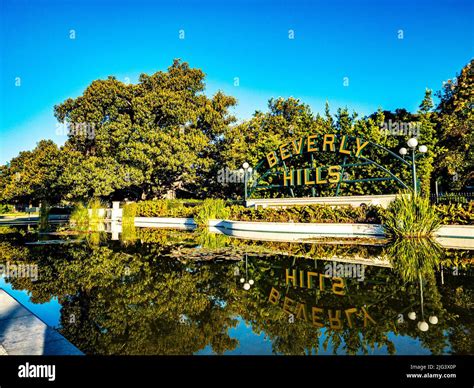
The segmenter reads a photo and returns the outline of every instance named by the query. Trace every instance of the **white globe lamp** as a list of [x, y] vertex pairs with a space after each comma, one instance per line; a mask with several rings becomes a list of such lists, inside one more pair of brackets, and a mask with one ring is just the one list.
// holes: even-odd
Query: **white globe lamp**
[[407, 143], [409, 147], [413, 149], [417, 147], [418, 143], [418, 140], [415, 138], [410, 138]]

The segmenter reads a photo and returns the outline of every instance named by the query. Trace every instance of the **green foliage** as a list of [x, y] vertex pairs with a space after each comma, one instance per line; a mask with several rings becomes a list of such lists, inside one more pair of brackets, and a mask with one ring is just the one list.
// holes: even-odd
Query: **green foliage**
[[123, 206], [122, 215], [122, 233], [121, 240], [127, 242], [131, 242], [135, 240], [137, 236], [137, 233], [134, 222], [136, 216], [137, 210], [137, 203], [131, 202], [133, 203], [128, 203]]
[[103, 222], [105, 218], [105, 215], [104, 210], [105, 206], [99, 199], [95, 198], [91, 200], [90, 200], [88, 204], [89, 225], [96, 225]]
[[454, 193], [447, 193], [437, 198], [437, 203], [440, 204], [467, 204], [469, 200], [465, 197], [461, 195]]
[[471, 60], [461, 71], [458, 76], [445, 82], [441, 91], [436, 94], [440, 101], [436, 109], [438, 117], [437, 124], [437, 135], [439, 139], [437, 159], [435, 165], [435, 174], [447, 190], [458, 190], [465, 186], [474, 184], [474, 132], [471, 128], [474, 128], [474, 60]]
[[[15, 289], [26, 290], [34, 303], [43, 303], [55, 298], [61, 302], [61, 333], [87, 354], [122, 355], [143, 354], [193, 354], [205, 348], [219, 354], [236, 349], [239, 343], [229, 335], [229, 330], [237, 325], [237, 317], [255, 333], [264, 336], [275, 354], [320, 354], [330, 349], [336, 354], [372, 354], [380, 350], [394, 354], [401, 350], [393, 337], [399, 335], [411, 338], [432, 354], [441, 353], [447, 349], [453, 353], [469, 353], [472, 342], [472, 297], [471, 276], [451, 276], [449, 271], [445, 271], [443, 285], [437, 284], [433, 271], [423, 271], [424, 309], [426, 315], [437, 315], [440, 323], [430, 326], [429, 332], [420, 332], [413, 321], [397, 322], [397, 318], [408, 311], [420, 312], [418, 279], [409, 282], [399, 270], [370, 265], [365, 266], [365, 281], [344, 277], [346, 295], [335, 295], [331, 292], [330, 279], [325, 279], [325, 289], [288, 286], [285, 269], [307, 272], [322, 272], [331, 261], [310, 260], [290, 255], [271, 254], [266, 257], [248, 254], [248, 261], [234, 261], [240, 251], [231, 251], [222, 256], [220, 241], [212, 242], [200, 234], [195, 240], [189, 232], [155, 230], [150, 231], [154, 238], [139, 235], [136, 243], [119, 245], [105, 241], [98, 245], [75, 244], [44, 246], [26, 246], [10, 236], [9, 243], [0, 247], [8, 256], [13, 246], [22, 246], [22, 260], [38, 265], [41, 282], [19, 277], [9, 279]], [[322, 257], [365, 258], [379, 257], [381, 248], [308, 244], [315, 246], [313, 253]], [[196, 261], [180, 253], [184, 245], [194, 247], [203, 240], [208, 241], [206, 248], [219, 250], [218, 254], [206, 252], [207, 259]], [[282, 305], [285, 296], [309, 309], [308, 318], [300, 315], [290, 324]], [[352, 324], [348, 325], [344, 315], [344, 309], [353, 307], [359, 310], [364, 307], [375, 322], [365, 324], [361, 314], [352, 314]], [[311, 321], [311, 305], [324, 309], [321, 319], [324, 328], [314, 326]], [[341, 309], [342, 328], [332, 328], [327, 312], [330, 308], [333, 312]], [[255, 281], [251, 289], [245, 292], [238, 279], [244, 274]], [[268, 301], [272, 286], [282, 294], [277, 305]], [[414, 275], [424, 260], [409, 260], [406, 265], [412, 265]], [[416, 249], [400, 247], [393, 252], [416, 252]], [[242, 244], [262, 245], [263, 243], [242, 241]]]
[[185, 217], [183, 218], [193, 217], [196, 211], [194, 206], [186, 206], [186, 204], [181, 201], [173, 200], [167, 200], [163, 199], [159, 200], [141, 201], [136, 204], [136, 217], [179, 217], [177, 218]]
[[[246, 160], [260, 174], [257, 164], [269, 152], [290, 141], [307, 135], [338, 134], [361, 137], [396, 152], [406, 143], [411, 134], [393, 136], [381, 130], [381, 126], [389, 120], [416, 124], [420, 131], [417, 136], [420, 144], [428, 146], [428, 152], [417, 160], [417, 169], [423, 195], [428, 195], [436, 178], [447, 191], [474, 184], [474, 109], [474, 61], [469, 62], [456, 78], [448, 81], [437, 95], [441, 101], [433, 111], [432, 90], [427, 90], [417, 112], [413, 113], [398, 108], [393, 112], [380, 110], [365, 118], [346, 108], [331, 113], [327, 103], [324, 115], [314, 114], [308, 105], [295, 98], [270, 98], [266, 112], [257, 111], [250, 119], [237, 124], [230, 110], [236, 103], [236, 99], [219, 92], [212, 96], [205, 96], [205, 73], [176, 59], [167, 70], [150, 75], [142, 74], [137, 84], [125, 84], [113, 77], [92, 82], [78, 98], [68, 99], [55, 107], [55, 115], [59, 122], [71, 126], [68, 139], [60, 149], [50, 140], [41, 140], [34, 150], [23, 152], [0, 168], [0, 202], [14, 204], [36, 204], [46, 199], [49, 203], [88, 201], [92, 198], [141, 200], [176, 196], [203, 198], [243, 198], [242, 184], [215, 181], [222, 168], [239, 169]], [[340, 183], [339, 195], [360, 195], [393, 193], [394, 181]], [[380, 164], [406, 182], [411, 182], [410, 168], [375, 148], [365, 150], [367, 158]], [[336, 153], [318, 153], [313, 161], [310, 154], [296, 156], [292, 162], [297, 166], [324, 166], [342, 164], [341, 156]], [[348, 167], [345, 172], [350, 180], [387, 177], [387, 173], [372, 165]], [[294, 189], [297, 196], [326, 196], [335, 194], [337, 183], [312, 187], [300, 186]], [[281, 189], [275, 189], [253, 194], [265, 197], [282, 196]], [[171, 212], [171, 207], [161, 210], [155, 204], [153, 209], [143, 210], [153, 215]], [[193, 212], [184, 206], [174, 210], [175, 214]], [[360, 162], [357, 158], [348, 155], [346, 162]], [[278, 183], [270, 175], [265, 183]]]
[[196, 231], [196, 240], [203, 249], [214, 250], [220, 250], [225, 248], [230, 245], [230, 239], [227, 235], [218, 233], [214, 233], [210, 232], [208, 228], [197, 228]]
[[420, 277], [427, 278], [432, 274], [439, 264], [443, 255], [443, 250], [436, 242], [428, 238], [422, 238], [420, 239], [398, 239], [394, 241], [385, 248], [384, 253], [390, 260], [394, 269], [400, 276], [404, 282], [413, 281], [417, 281]]
[[124, 84], [113, 77], [92, 82], [80, 97], [67, 100], [55, 107], [55, 115], [60, 122], [75, 125], [83, 123], [89, 125], [91, 137], [80, 131], [71, 133], [64, 149], [69, 161], [62, 179], [70, 188], [68, 195], [72, 198], [89, 198], [93, 196], [108, 196], [117, 191], [130, 198], [143, 199], [166, 196], [171, 191], [180, 190], [196, 192], [205, 192], [211, 177], [211, 170], [224, 133], [235, 119], [228, 111], [236, 103], [235, 99], [220, 92], [209, 98], [203, 92], [205, 87], [203, 70], [190, 68], [187, 63], [175, 60], [166, 72], [160, 71], [151, 75], [141, 74], [138, 84]]
[[434, 209], [440, 218], [441, 224], [450, 225], [474, 225], [474, 213], [472, 205], [472, 201], [471, 204], [438, 204], [434, 205]]
[[14, 211], [14, 206], [9, 204], [0, 204], [0, 214], [6, 214]]
[[73, 229], [83, 232], [88, 232], [80, 237], [86, 240], [88, 244], [98, 246], [106, 239], [106, 234], [104, 231], [104, 226], [105, 212], [103, 211], [104, 205], [97, 199], [93, 199], [85, 206], [82, 202], [76, 203], [69, 219], [70, 224]]
[[[208, 219], [228, 219], [240, 221], [287, 222], [316, 223], [359, 223], [380, 224], [388, 222], [394, 222], [399, 226], [403, 221], [398, 219], [396, 213], [392, 215], [391, 211], [378, 206], [362, 206], [358, 207], [346, 206], [333, 207], [325, 205], [288, 206], [284, 208], [249, 208], [239, 205], [233, 205], [223, 200], [208, 199], [204, 201], [192, 201], [164, 200], [142, 201], [125, 205], [123, 215], [124, 219], [130, 217], [180, 217], [189, 218], [194, 217], [198, 224], [206, 225]], [[468, 204], [457, 204], [447, 205], [439, 204], [432, 206], [423, 198], [417, 196], [417, 200], [423, 200], [423, 209], [416, 207], [409, 211], [422, 211], [426, 208], [432, 208], [442, 224], [456, 224], [465, 225], [474, 223], [474, 215]], [[418, 216], [414, 215], [412, 220], [408, 215], [409, 222], [417, 223]]]
[[14, 158], [6, 165], [0, 167], [0, 202], [19, 203], [28, 204], [33, 202], [37, 204], [45, 199], [50, 203], [57, 203], [63, 195], [63, 189], [59, 181], [63, 166], [61, 162], [60, 151], [54, 142], [50, 140], [41, 140], [33, 150], [21, 152], [18, 156]]
[[135, 241], [137, 237], [137, 229], [134, 224], [133, 222], [126, 220], [128, 219], [123, 219], [122, 222], [122, 228], [121, 241], [126, 243]]
[[417, 136], [416, 136], [420, 145], [425, 145], [429, 151], [421, 156], [423, 157], [417, 159], [416, 164], [418, 178], [421, 182], [420, 189], [422, 194], [426, 196], [430, 194], [432, 175], [434, 168], [434, 163], [435, 159], [438, 154], [438, 147], [437, 145], [438, 139], [436, 135], [436, 114], [430, 111], [433, 107], [432, 92], [430, 89], [426, 89], [424, 98], [419, 107], [417, 122], [419, 130]]
[[106, 197], [123, 187], [125, 183], [126, 169], [110, 156], [105, 156], [101, 158], [94, 156], [85, 156], [75, 150], [71, 150], [68, 144], [62, 150], [62, 158], [64, 158], [64, 171], [58, 179], [60, 185], [67, 188], [64, 199], [70, 201], [87, 201], [93, 198], [102, 197]]
[[128, 203], [123, 206], [122, 215], [122, 222], [126, 219], [133, 218], [137, 216], [137, 210], [138, 206], [136, 202], [131, 202], [129, 203]]
[[225, 201], [221, 199], [206, 199], [199, 207], [194, 219], [197, 224], [201, 226], [207, 226], [209, 219], [224, 219], [228, 218], [230, 214], [230, 210]]
[[330, 223], [381, 223], [381, 216], [384, 211], [381, 207], [375, 206], [363, 206], [359, 207], [345, 206], [340, 206], [334, 207], [323, 205], [307, 205], [303, 206], [290, 206], [283, 208], [258, 208], [257, 210], [252, 208], [246, 208], [242, 206], [231, 206], [230, 219], [244, 221], [288, 222]]
[[399, 237], [416, 238], [429, 236], [440, 226], [440, 219], [434, 206], [430, 202], [428, 198], [421, 196], [414, 196], [411, 192], [407, 191], [402, 193], [390, 204], [384, 217], [383, 223], [388, 234], [392, 237]]
[[80, 229], [82, 229], [86, 228], [89, 224], [89, 214], [88, 210], [84, 205], [84, 204], [80, 202], [75, 205], [70, 217], [70, 221], [71, 225]]

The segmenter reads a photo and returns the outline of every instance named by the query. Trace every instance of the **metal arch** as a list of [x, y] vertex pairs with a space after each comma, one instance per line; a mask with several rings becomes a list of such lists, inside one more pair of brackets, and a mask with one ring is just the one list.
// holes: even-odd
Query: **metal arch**
[[[283, 173], [275, 170], [276, 167], [282, 167], [286, 170], [286, 163], [280, 159], [276, 165], [267, 169], [262, 175], [260, 175], [252, 185], [247, 198], [250, 198], [257, 188], [263, 188], [265, 187], [270, 188], [283, 187], [280, 185], [275, 185], [259, 186], [258, 183], [264, 178], [273, 172], [279, 175]], [[361, 159], [367, 161], [368, 164], [374, 164], [379, 169], [389, 174], [391, 178], [379, 178], [367, 179], [372, 181], [379, 180], [395, 180], [404, 188], [409, 188], [409, 186], [389, 170], [376, 162], [366, 157], [360, 156]], [[401, 157], [392, 151], [385, 147], [359, 136], [358, 138], [368, 142], [370, 146], [380, 149], [404, 164], [408, 166], [412, 166], [412, 163]], [[262, 158], [258, 163], [254, 170], [256, 171], [263, 166], [266, 161], [266, 158]], [[307, 154], [314, 155], [314, 152], [303, 151], [299, 154], [291, 155], [290, 159], [296, 156]], [[352, 140], [358, 137], [350, 135], [345, 135], [347, 138]], [[334, 134], [338, 139], [343, 135], [337, 134]], [[344, 181], [342, 180], [338, 182], [338, 188]], [[363, 180], [353, 180], [349, 182], [358, 182]], [[293, 189], [290, 188], [292, 196], [294, 197]], [[338, 189], [335, 195], [338, 196]], [[344, 166], [347, 166], [344, 161]], [[346, 160], [346, 156], [344, 160]]]
[[389, 170], [382, 166], [376, 162], [368, 158], [362, 157], [361, 158], [361, 159], [369, 161], [377, 167], [382, 170], [388, 173], [392, 178], [398, 182], [406, 189], [410, 188], [399, 178], [395, 175]]

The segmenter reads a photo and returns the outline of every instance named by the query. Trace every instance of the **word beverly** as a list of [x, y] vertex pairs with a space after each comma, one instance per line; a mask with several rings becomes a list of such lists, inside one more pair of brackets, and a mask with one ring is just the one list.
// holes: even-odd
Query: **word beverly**
[[[285, 143], [280, 146], [278, 151], [273, 151], [267, 154], [267, 161], [270, 168], [280, 163], [293, 156], [300, 155], [304, 153], [327, 152], [337, 153], [348, 156], [360, 157], [363, 149], [370, 143], [358, 137], [354, 138], [346, 135], [340, 137], [334, 134], [326, 134], [322, 136], [316, 135], [311, 135]], [[298, 169], [285, 169], [283, 175], [283, 186], [317, 185], [321, 184], [336, 183], [342, 181], [342, 165], [333, 165], [335, 166]]]
[[19, 366], [18, 375], [19, 378], [46, 378], [50, 381], [55, 381], [55, 365], [30, 365], [27, 361], [26, 364]]
[[310, 323], [315, 327], [321, 328], [326, 326], [333, 330], [342, 330], [347, 325], [350, 329], [358, 325], [366, 328], [369, 324], [376, 325], [376, 321], [370, 316], [365, 306], [359, 308], [353, 307], [348, 307], [341, 309], [326, 308], [322, 306], [313, 306], [290, 298], [286, 295], [272, 287], [267, 301], [282, 308], [283, 312], [287, 313], [291, 317]]
[[355, 138], [344, 135], [340, 138], [334, 134], [326, 134], [321, 137], [320, 135], [310, 135], [306, 137], [297, 139], [290, 142], [285, 143], [280, 146], [278, 151], [273, 151], [267, 154], [267, 161], [270, 168], [276, 165], [280, 162], [297, 155], [301, 155], [305, 152], [309, 153], [318, 152], [337, 152], [343, 155], [360, 157], [362, 150], [369, 144], [368, 140], [364, 142], [359, 136]]

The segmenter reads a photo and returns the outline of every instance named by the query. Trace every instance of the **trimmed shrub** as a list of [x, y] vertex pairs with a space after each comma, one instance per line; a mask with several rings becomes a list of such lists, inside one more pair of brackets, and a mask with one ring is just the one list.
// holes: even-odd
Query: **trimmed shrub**
[[136, 216], [139, 217], [192, 217], [196, 212], [197, 205], [186, 206], [182, 201], [161, 199], [159, 200], [154, 200], [138, 202], [136, 209]]
[[469, 204], [438, 204], [434, 206], [436, 212], [441, 220], [441, 224], [452, 225], [474, 225], [474, 201]]
[[[399, 213], [403, 205], [398, 202], [393, 204], [387, 209], [374, 205], [355, 207], [350, 206], [306, 205], [289, 206], [284, 208], [248, 208], [220, 199], [208, 199], [204, 201], [158, 200], [145, 201], [124, 205], [123, 217], [174, 217], [195, 218], [198, 224], [205, 225], [208, 219], [215, 218], [226, 218], [239, 221], [286, 222], [319, 223], [353, 223], [386, 224], [393, 226], [395, 235], [397, 227], [403, 224], [403, 229], [419, 223], [421, 235], [424, 224], [422, 212], [435, 213], [441, 224], [457, 224], [462, 225], [473, 224], [474, 216], [472, 209], [466, 204], [430, 205], [428, 200], [417, 196], [415, 205], [410, 201], [405, 203], [403, 212]], [[400, 219], [399, 214], [405, 214], [406, 219]]]
[[246, 208], [242, 206], [231, 206], [230, 219], [245, 221], [287, 222], [324, 223], [381, 223], [382, 216], [385, 211], [380, 207], [373, 206], [361, 207], [343, 206], [333, 207], [322, 205], [307, 205], [303, 206], [294, 206], [283, 208], [272, 208], [258, 209]]
[[122, 219], [122, 221], [131, 219], [133, 220], [134, 216], [135, 218], [137, 214], [138, 204], [133, 202], [131, 203], [129, 203], [123, 206]]

